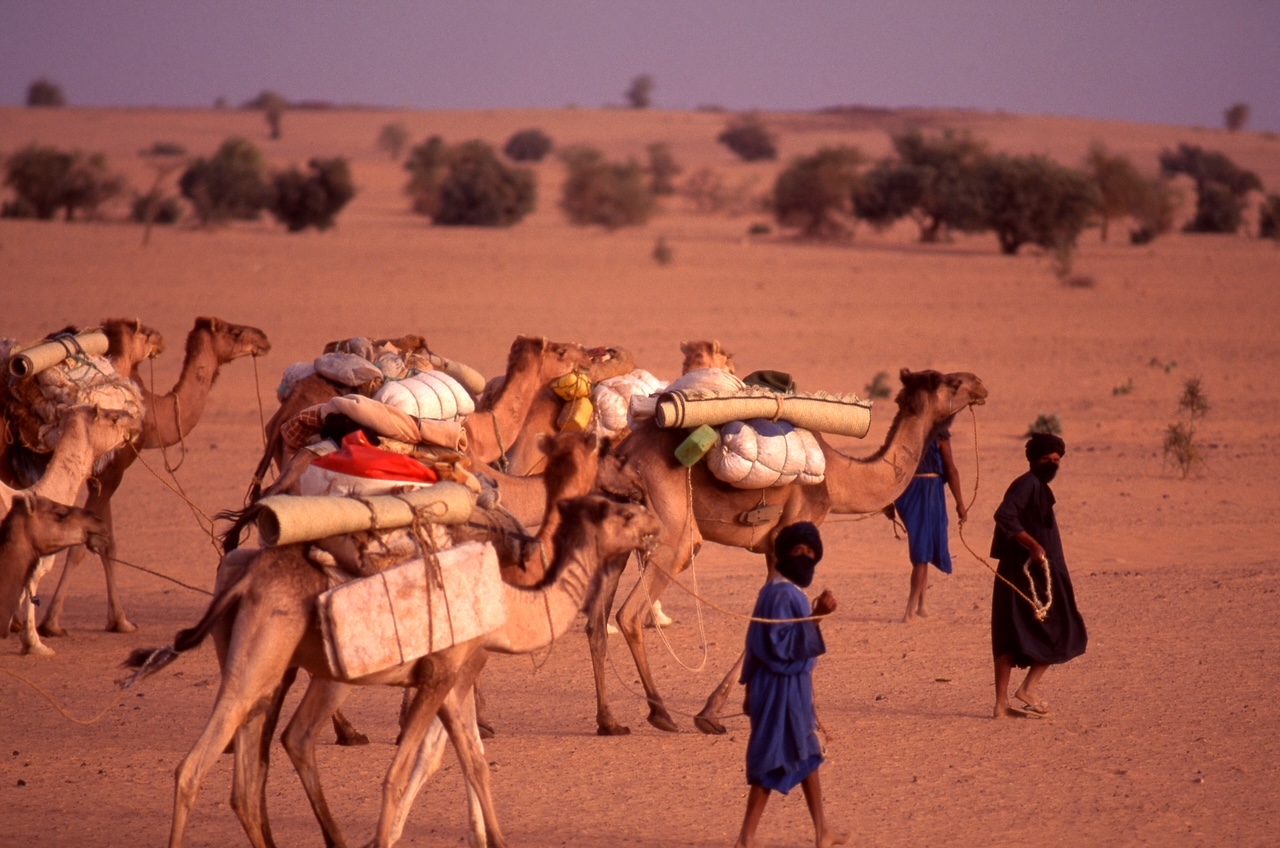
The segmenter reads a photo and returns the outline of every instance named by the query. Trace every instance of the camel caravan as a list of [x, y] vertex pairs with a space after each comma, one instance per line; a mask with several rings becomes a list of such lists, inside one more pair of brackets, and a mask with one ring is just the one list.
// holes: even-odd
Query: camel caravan
[[[278, 409], [265, 424], [264, 451], [248, 478], [245, 506], [217, 514], [226, 526], [212, 599], [200, 620], [162, 648], [133, 652], [128, 687], [156, 673], [211, 637], [222, 672], [210, 719], [177, 771], [170, 846], [182, 846], [190, 813], [204, 779], [224, 750], [235, 752], [232, 806], [253, 846], [273, 846], [266, 807], [268, 757], [286, 694], [302, 669], [310, 678], [304, 695], [281, 735], [328, 845], [348, 844], [326, 801], [314, 748], [331, 721], [344, 745], [367, 741], [339, 712], [354, 686], [397, 686], [406, 691], [395, 755], [386, 773], [374, 844], [388, 847], [399, 839], [415, 796], [452, 745], [466, 781], [471, 846], [504, 846], [482, 742], [492, 731], [478, 689], [489, 653], [530, 654], [563, 639], [582, 612], [595, 682], [599, 736], [630, 733], [611, 713], [605, 681], [608, 636], [613, 626], [630, 647], [656, 729], [677, 731], [651, 672], [645, 646], [645, 627], [669, 625], [659, 601], [707, 540], [763, 554], [771, 570], [773, 541], [782, 528], [799, 520], [820, 524], [829, 513], [879, 513], [905, 490], [934, 428], [988, 393], [974, 374], [902, 371], [897, 409], [883, 444], [866, 457], [850, 457], [829, 445], [826, 435], [863, 437], [870, 431], [871, 403], [852, 394], [798, 391], [787, 373], [760, 370], [739, 379], [731, 356], [715, 341], [683, 342], [683, 372], [667, 382], [637, 365], [628, 350], [518, 336], [510, 347], [505, 372], [492, 378], [431, 350], [422, 336], [354, 337], [330, 343], [313, 359], [287, 367], [277, 388]], [[167, 393], [157, 393], [142, 366], [165, 349], [160, 335], [136, 320], [110, 320], [87, 332], [67, 328], [35, 343], [0, 342], [5, 374], [0, 403], [5, 435], [0, 463], [0, 600], [26, 654], [52, 653], [40, 640], [65, 634], [61, 618], [68, 578], [86, 548], [98, 554], [106, 575], [108, 630], [133, 632], [115, 585], [111, 499], [142, 450], [186, 445], [222, 366], [272, 348], [261, 329], [199, 317], [188, 338], [181, 378]], [[710, 696], [694, 724], [705, 733], [725, 733], [718, 716], [740, 670], [735, 666]], [[42, 623], [34, 623], [38, 584], [61, 549], [71, 549]], [[632, 588], [609, 621], [624, 571], [634, 556], [639, 568]]]

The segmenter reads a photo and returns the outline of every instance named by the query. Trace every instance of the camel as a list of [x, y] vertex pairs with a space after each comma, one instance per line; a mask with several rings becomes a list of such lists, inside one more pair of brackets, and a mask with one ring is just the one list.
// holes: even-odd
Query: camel
[[[556, 378], [588, 365], [591, 359], [585, 348], [578, 344], [552, 342], [542, 337], [518, 336], [511, 346], [505, 377], [492, 396], [485, 393], [476, 412], [468, 416], [464, 426], [467, 436], [468, 453], [476, 460], [487, 463], [499, 460], [522, 426], [532, 399], [538, 388]], [[284, 470], [290, 455], [280, 432], [287, 421], [306, 408], [323, 403], [350, 390], [316, 374], [299, 381], [267, 424], [267, 447], [255, 471], [248, 498], [251, 503], [259, 498], [265, 476], [273, 463]]]
[[[129, 449], [117, 451], [108, 464], [91, 479], [85, 505], [108, 523], [110, 541], [106, 550], [99, 554], [105, 577], [108, 610], [107, 631], [130, 633], [138, 628], [127, 618], [116, 587], [114, 567], [115, 543], [111, 501], [141, 449], [165, 448], [182, 442], [199, 421], [221, 367], [241, 357], [265, 355], [272, 348], [266, 334], [257, 328], [225, 322], [217, 318], [200, 317], [188, 335], [181, 374], [170, 392], [160, 396], [138, 374], [139, 363], [163, 351], [163, 342], [158, 333], [132, 319], [112, 319], [102, 323], [109, 340], [108, 358], [116, 369], [141, 387], [146, 411], [139, 436]], [[83, 546], [69, 551], [63, 571], [38, 631], [51, 638], [67, 634], [61, 620], [69, 576], [84, 556]]]
[[[988, 393], [978, 378], [971, 373], [901, 370], [902, 389], [896, 399], [898, 410], [882, 446], [867, 458], [845, 456], [814, 433], [826, 458], [826, 481], [817, 485], [790, 484], [761, 490], [738, 490], [714, 478], [702, 462], [687, 469], [674, 458], [674, 450], [687, 435], [682, 429], [662, 430], [652, 421], [643, 422], [617, 450], [642, 475], [649, 505], [664, 525], [659, 543], [644, 572], [616, 615], [619, 630], [627, 641], [650, 704], [648, 722], [661, 730], [677, 730], [653, 681], [644, 644], [642, 618], [673, 578], [688, 568], [703, 539], [765, 554], [768, 567], [772, 569], [772, 542], [782, 527], [800, 520], [821, 524], [828, 514], [875, 513], [894, 501], [907, 487], [933, 428], [965, 407], [984, 403]], [[605, 689], [606, 621], [623, 569], [613, 568], [588, 612], [587, 632], [593, 664], [597, 701], [597, 734], [618, 735], [630, 732], [612, 717]], [[737, 665], [714, 691], [694, 723], [705, 733], [724, 733], [724, 727], [716, 718], [737, 677]], [[774, 514], [748, 525], [740, 517], [761, 507], [772, 507]]]
[[[324, 572], [308, 563], [305, 545], [232, 552], [221, 562], [215, 598], [198, 624], [178, 633], [171, 648], [155, 652], [135, 652], [129, 662], [151, 674], [214, 633], [223, 676], [211, 717], [196, 743], [177, 770], [170, 848], [182, 846], [187, 819], [206, 774], [234, 736], [236, 759], [232, 804], [254, 847], [273, 846], [264, 806], [268, 748], [283, 697], [297, 668], [307, 669], [314, 679], [332, 679], [315, 614], [316, 598], [330, 586]], [[388, 846], [394, 842], [396, 817], [412, 765], [433, 717], [440, 714], [482, 808], [489, 845], [506, 845], [493, 810], [487, 770], [472, 714], [460, 709], [488, 650], [521, 654], [543, 648], [566, 632], [592, 591], [603, 565], [644, 544], [660, 528], [656, 518], [640, 505], [615, 503], [599, 496], [586, 496], [559, 504], [563, 521], [556, 538], [557, 551], [550, 583], [539, 591], [502, 586], [508, 619], [500, 629], [403, 665], [346, 682], [364, 685], [398, 685], [418, 688], [386, 779], [375, 845]], [[308, 692], [285, 731], [286, 747], [298, 768], [329, 845], [345, 845], [324, 800], [312, 761], [315, 733], [333, 711], [332, 693], [346, 690], [316, 687]]]
[[[558, 418], [564, 403], [550, 388], [544, 386], [536, 395], [527, 414], [525, 427], [508, 452], [508, 473], [519, 476], [536, 473], [547, 459], [545, 453], [538, 448], [537, 435], [556, 431]], [[731, 374], [735, 373], [731, 354], [723, 350], [718, 340], [681, 341], [680, 349], [684, 356], [681, 373], [686, 374], [693, 370], [708, 368], [719, 368]], [[630, 372], [635, 366], [628, 354], [615, 360], [626, 366], [626, 371], [616, 366], [608, 371], [593, 368], [588, 372], [593, 386], [601, 380]]]
[[[79, 490], [104, 461], [109, 462], [110, 455], [140, 433], [141, 421], [123, 412], [82, 405], [65, 409], [61, 419], [61, 433], [40, 479], [22, 491], [0, 483], [0, 505], [6, 514], [20, 492], [34, 493], [64, 504], [74, 503]], [[53, 565], [53, 556], [42, 557], [26, 583], [25, 595], [20, 607], [22, 653], [27, 654], [50, 655], [55, 652], [42, 643], [37, 632], [33, 600], [36, 596], [39, 581]]]
[[[96, 550], [105, 550], [107, 531], [106, 523], [86, 509], [60, 504], [37, 494], [20, 492], [14, 496], [11, 507], [0, 522], [0, 621], [7, 622], [16, 613], [24, 586], [35, 569], [40, 558], [53, 555], [69, 546], [85, 544]], [[0, 638], [8, 637], [8, 626], [0, 629]]]

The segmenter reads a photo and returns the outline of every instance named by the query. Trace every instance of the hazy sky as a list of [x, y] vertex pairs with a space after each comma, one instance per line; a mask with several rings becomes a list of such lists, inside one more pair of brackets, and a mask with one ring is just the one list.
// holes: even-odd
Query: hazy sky
[[770, 2], [751, 0], [527, 0], [345, 0], [0, 0], [0, 104], [21, 104], [30, 81], [45, 76], [61, 85], [70, 105], [211, 106], [219, 96], [236, 106], [268, 87], [291, 99], [422, 108], [596, 107], [622, 103], [630, 80], [641, 72], [653, 75], [655, 108], [687, 109], [710, 104], [732, 109], [807, 110], [831, 105], [942, 106], [1120, 119], [1180, 125], [1221, 126], [1223, 109], [1236, 101], [1250, 104], [1252, 129], [1280, 131], [1280, 2], [1273, 0], [826, 0]]

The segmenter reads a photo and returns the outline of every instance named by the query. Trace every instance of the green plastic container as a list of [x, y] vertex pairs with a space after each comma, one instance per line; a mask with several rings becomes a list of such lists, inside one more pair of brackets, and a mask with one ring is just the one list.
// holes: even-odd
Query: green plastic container
[[718, 431], [709, 425], [704, 424], [691, 431], [688, 436], [676, 449], [675, 456], [685, 467], [691, 467], [703, 458], [715, 444], [718, 438]]

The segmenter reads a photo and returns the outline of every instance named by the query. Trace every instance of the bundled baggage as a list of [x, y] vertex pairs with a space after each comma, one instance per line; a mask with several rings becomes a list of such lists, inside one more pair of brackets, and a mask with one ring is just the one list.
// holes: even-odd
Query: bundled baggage
[[718, 443], [705, 455], [709, 470], [717, 479], [742, 489], [756, 489], [784, 485], [797, 481], [805, 485], [821, 483], [825, 477], [825, 456], [811, 432], [795, 427], [787, 422], [753, 419], [746, 421], [736, 421], [720, 426]]
[[599, 430], [602, 435], [615, 436], [632, 428], [635, 422], [631, 415], [631, 402], [633, 397], [647, 397], [665, 389], [668, 385], [646, 370], [636, 369], [629, 373], [603, 380], [594, 387], [592, 396], [597, 413]]

